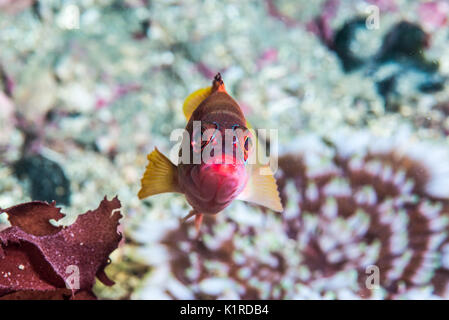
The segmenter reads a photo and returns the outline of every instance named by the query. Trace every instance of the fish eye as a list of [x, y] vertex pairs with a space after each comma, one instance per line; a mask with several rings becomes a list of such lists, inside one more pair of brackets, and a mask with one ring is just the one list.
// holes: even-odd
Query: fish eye
[[201, 150], [203, 146], [202, 147], [203, 141], [201, 140], [202, 138], [203, 128], [200, 129], [202, 130], [194, 130], [191, 142], [191, 145], [194, 152], [199, 152], [200, 150], [197, 145], [201, 145]]
[[251, 139], [250, 136], [246, 136], [244, 142], [244, 161], [246, 162], [248, 158], [249, 154], [249, 153], [252, 149], [253, 144]]
[[250, 150], [252, 147], [252, 139], [248, 136], [246, 136], [244, 142], [244, 147], [246, 151], [250, 151]]
[[[210, 142], [214, 141], [216, 135], [219, 129], [219, 124], [213, 121], [212, 126], [214, 127], [209, 128], [206, 126], [202, 124], [201, 127], [201, 131], [197, 131], [193, 133], [193, 138], [191, 143], [192, 147], [195, 152], [199, 152], [200, 151], [197, 147], [196, 145], [198, 141], [200, 141], [201, 149], [202, 151], [206, 145], [207, 146]], [[204, 140], [202, 139], [205, 132], [211, 129], [215, 129], [214, 132], [208, 139]]]
[[[219, 130], [219, 124], [217, 122], [213, 122], [213, 124], [215, 128], [214, 132], [206, 141], [202, 141], [205, 143], [203, 145], [202, 143], [202, 148], [203, 148], [208, 144], [215, 141], [215, 137], [217, 133]], [[211, 129], [210, 127], [209, 129]], [[206, 128], [205, 130], [207, 130]]]
[[[237, 145], [238, 139], [234, 134], [233, 137], [233, 143], [232, 141], [234, 148]], [[233, 131], [236, 131], [234, 130], [240, 126], [238, 124], [234, 124], [231, 128]]]

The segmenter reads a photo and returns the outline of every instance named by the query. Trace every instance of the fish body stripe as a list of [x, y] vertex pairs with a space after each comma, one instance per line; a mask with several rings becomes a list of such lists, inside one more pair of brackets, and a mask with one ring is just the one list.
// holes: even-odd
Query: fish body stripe
[[243, 125], [247, 124], [244, 115], [236, 101], [225, 92], [214, 92], [199, 105], [192, 115], [187, 126], [187, 130], [191, 127], [193, 121], [197, 121], [206, 120], [211, 122], [215, 121], [224, 127], [235, 124]]

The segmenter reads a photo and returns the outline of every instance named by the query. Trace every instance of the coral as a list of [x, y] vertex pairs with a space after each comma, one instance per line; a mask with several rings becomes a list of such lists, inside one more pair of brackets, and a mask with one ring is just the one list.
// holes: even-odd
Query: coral
[[[257, 299], [340, 298], [387, 298], [412, 297], [418, 292], [423, 297], [449, 297], [449, 267], [447, 260], [449, 217], [449, 150], [422, 142], [414, 142], [411, 134], [401, 132], [389, 139], [374, 136], [366, 132], [342, 132], [333, 134], [323, 140], [315, 136], [299, 138], [294, 142], [295, 150], [301, 145], [299, 153], [288, 153], [279, 159], [278, 181], [286, 211], [280, 215], [253, 210], [242, 204], [235, 204], [230, 211], [207, 220], [200, 239], [196, 239], [191, 225], [174, 225], [160, 230], [154, 245], [159, 249], [152, 251], [157, 263], [139, 297], [149, 298], [214, 299], [218, 298]], [[379, 287], [369, 287], [371, 271], [372, 265], [379, 269]]]
[[281, 159], [283, 194], [286, 199], [285, 185], [292, 182], [299, 191], [299, 210], [296, 216], [285, 219], [286, 233], [304, 245], [304, 262], [316, 278], [331, 276], [345, 270], [357, 271], [358, 287], [355, 291], [362, 297], [369, 297], [374, 293], [364, 286], [369, 274], [365, 272], [367, 267], [374, 265], [380, 269], [380, 284], [385, 298], [393, 298], [411, 296], [412, 292], [426, 288], [433, 294], [448, 298], [449, 292], [446, 259], [447, 232], [449, 225], [449, 193], [447, 187], [449, 183], [449, 153], [443, 146], [437, 147], [422, 142], [417, 143], [408, 135], [398, 135], [389, 139], [372, 137], [365, 132], [358, 132], [356, 136], [345, 134], [330, 139], [336, 151], [326, 169], [314, 170], [315, 159], [308, 154], [301, 157], [287, 156]]
[[442, 136], [449, 136], [449, 102], [442, 102], [431, 106], [421, 111], [419, 111], [413, 114], [413, 121], [417, 127], [435, 132], [441, 133]]

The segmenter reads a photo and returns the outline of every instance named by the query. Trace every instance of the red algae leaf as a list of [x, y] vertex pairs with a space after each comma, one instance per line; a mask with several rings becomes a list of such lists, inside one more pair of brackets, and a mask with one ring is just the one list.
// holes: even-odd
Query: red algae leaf
[[[118, 232], [118, 221], [122, 216], [119, 211], [121, 206], [118, 199], [115, 198], [111, 201], [104, 199], [96, 210], [88, 212], [79, 216], [75, 223], [55, 235], [47, 248], [47, 253], [52, 256], [51, 264], [59, 274], [66, 275], [66, 271], [67, 267], [74, 265], [79, 268], [80, 280], [80, 289], [89, 289], [95, 280], [96, 274], [103, 271], [107, 264], [108, 258], [110, 253], [117, 248], [122, 236]], [[54, 243], [64, 242], [71, 250], [58, 252], [60, 255], [54, 254]], [[104, 279], [106, 277], [101, 277], [100, 280]]]
[[78, 292], [74, 295], [70, 297], [70, 300], [97, 300], [97, 297], [94, 295], [92, 291], [84, 290], [85, 291], [80, 291]]
[[40, 236], [54, 234], [60, 231], [62, 227], [56, 227], [50, 224], [48, 220], [54, 219], [56, 221], [65, 216], [60, 213], [60, 208], [55, 208], [55, 203], [49, 204], [47, 202], [37, 201], [33, 201], [8, 208], [0, 211], [8, 213], [8, 219], [12, 226], [16, 226], [31, 235]]
[[71, 289], [64, 289], [56, 289], [52, 291], [48, 291], [44, 292], [30, 290], [24, 291], [20, 291], [16, 292], [0, 297], [0, 300], [97, 300], [96, 296], [90, 291], [80, 291], [72, 295]]
[[[95, 297], [91, 292], [96, 276], [108, 286], [114, 283], [104, 274], [104, 269], [108, 263], [110, 253], [116, 249], [122, 237], [118, 229], [119, 221], [122, 216], [120, 212], [121, 205], [117, 197], [110, 201], [105, 198], [96, 210], [89, 211], [79, 216], [73, 225], [63, 228], [56, 228], [50, 225], [47, 219], [58, 219], [62, 217], [58, 208], [43, 202], [32, 202], [7, 209], [2, 211], [8, 213], [12, 226], [0, 232], [0, 297], [18, 298], [23, 297], [32, 299], [36, 298], [49, 299], [58, 298], [65, 299], [65, 290], [69, 290], [71, 299], [94, 299]], [[65, 288], [67, 283], [72, 290]], [[34, 216], [36, 226], [32, 225]], [[45, 226], [45, 220], [50, 227]]]
[[58, 277], [42, 256], [36, 247], [32, 244], [24, 242], [25, 243], [10, 243], [3, 249], [3, 257], [0, 257], [0, 296], [13, 292], [25, 290], [34, 290], [42, 292], [51, 291], [57, 288], [52, 283], [58, 284], [64, 286], [62, 279]]

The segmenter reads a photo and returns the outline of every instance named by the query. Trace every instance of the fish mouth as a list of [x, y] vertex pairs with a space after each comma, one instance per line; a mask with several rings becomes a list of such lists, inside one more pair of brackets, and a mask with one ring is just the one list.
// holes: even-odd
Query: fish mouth
[[200, 200], [208, 202], [212, 201], [213, 202], [223, 204], [231, 201], [237, 197], [246, 184], [247, 180], [247, 175], [245, 166], [243, 162], [229, 160], [224, 163], [218, 159], [210, 159], [205, 163], [201, 164], [192, 170], [191, 177], [195, 185], [198, 192], [193, 196]]
[[230, 179], [239, 180], [239, 179], [245, 171], [245, 167], [244, 162], [232, 155], [227, 155], [225, 154], [221, 157], [212, 157], [208, 159], [202, 164], [200, 165], [199, 172], [199, 177], [201, 181], [212, 176], [218, 176], [221, 180], [225, 179], [229, 180]]
[[245, 164], [244, 160], [239, 157], [235, 155], [231, 155], [224, 153], [223, 155], [219, 156], [212, 156], [208, 157], [203, 155], [203, 160], [202, 167], [206, 167], [211, 166], [217, 169], [222, 168], [219, 166], [223, 166], [223, 168], [229, 168], [229, 170], [231, 170], [233, 166], [234, 167], [244, 166]]

